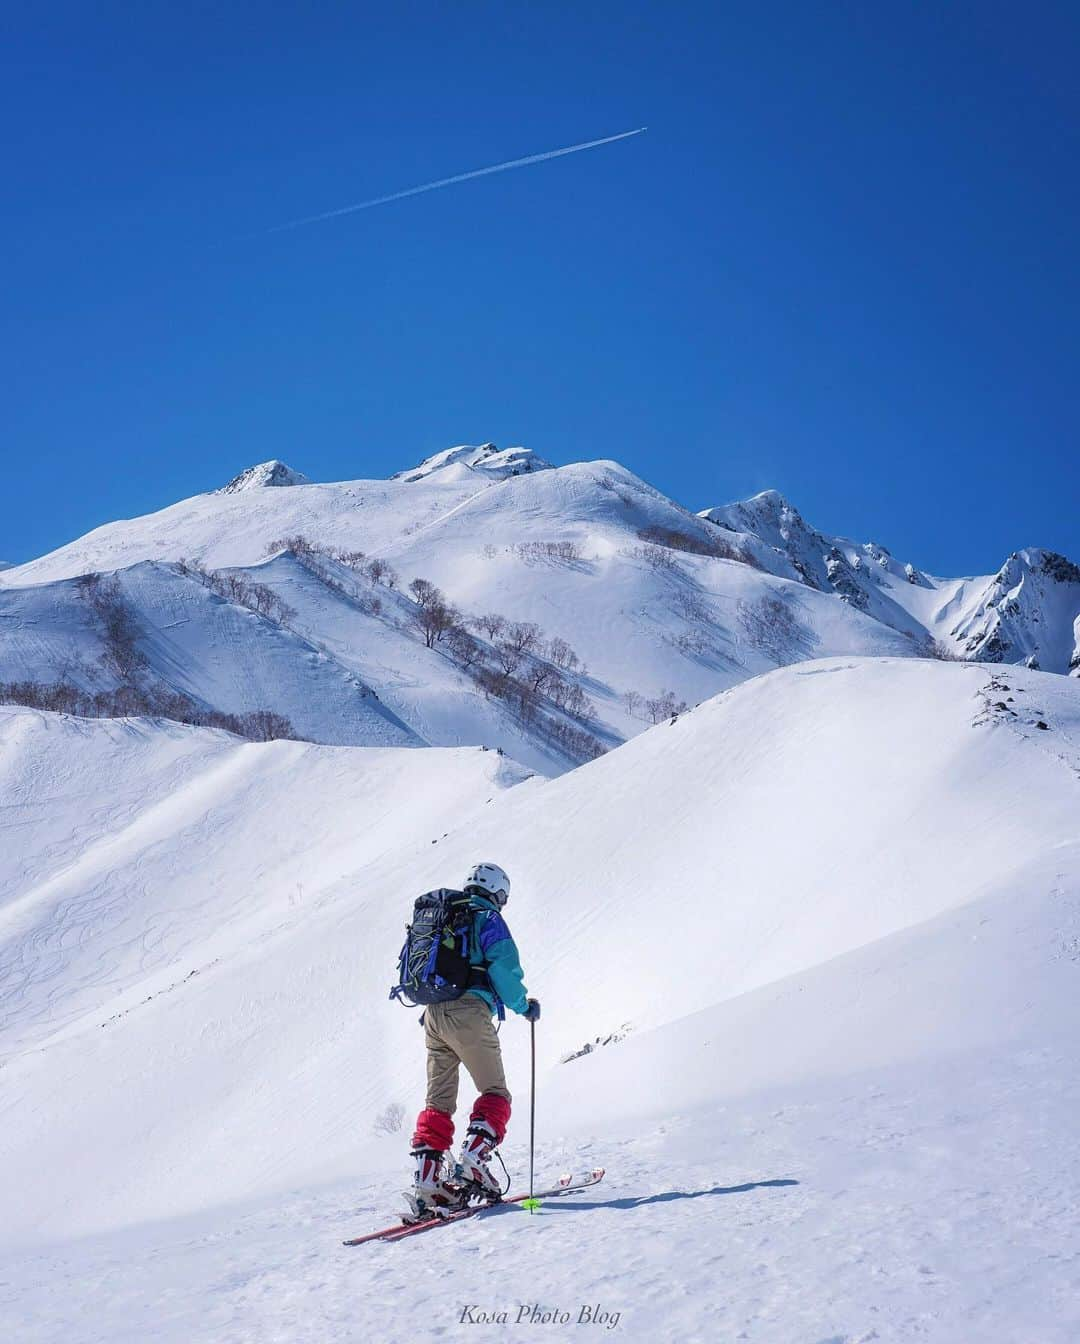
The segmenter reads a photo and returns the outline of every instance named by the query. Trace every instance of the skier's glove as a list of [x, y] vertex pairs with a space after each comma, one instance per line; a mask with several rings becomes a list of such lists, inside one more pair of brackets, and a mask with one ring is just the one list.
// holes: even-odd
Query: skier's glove
[[540, 1019], [541, 1011], [540, 1004], [538, 1000], [531, 998], [527, 1000], [528, 1007], [524, 1015], [526, 1019], [531, 1022], [535, 1022]]

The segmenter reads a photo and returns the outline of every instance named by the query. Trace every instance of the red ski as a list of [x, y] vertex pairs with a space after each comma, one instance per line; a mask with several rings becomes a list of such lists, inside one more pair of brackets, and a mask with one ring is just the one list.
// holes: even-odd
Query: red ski
[[[423, 1231], [465, 1219], [509, 1203], [519, 1204], [530, 1196], [525, 1192], [501, 1200], [484, 1202], [451, 1212], [443, 1216], [415, 1223], [401, 1223], [343, 1242], [347, 1246], [353, 1246], [372, 1241], [397, 1241]], [[535, 1192], [533, 1197], [540, 1200], [553, 1198], [592, 1187], [604, 1178], [605, 1168], [596, 1168], [587, 1176], [576, 1179], [571, 1173], [561, 1177], [555, 1187]]]

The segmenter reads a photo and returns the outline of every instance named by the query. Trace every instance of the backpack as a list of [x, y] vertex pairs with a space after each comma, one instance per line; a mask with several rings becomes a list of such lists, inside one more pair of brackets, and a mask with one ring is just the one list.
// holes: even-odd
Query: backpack
[[459, 998], [471, 987], [488, 985], [486, 973], [470, 962], [473, 916], [468, 897], [458, 890], [440, 888], [421, 895], [414, 903], [412, 922], [407, 926], [405, 941], [398, 959], [398, 983], [391, 988], [389, 997], [413, 1006], [424, 1006]]

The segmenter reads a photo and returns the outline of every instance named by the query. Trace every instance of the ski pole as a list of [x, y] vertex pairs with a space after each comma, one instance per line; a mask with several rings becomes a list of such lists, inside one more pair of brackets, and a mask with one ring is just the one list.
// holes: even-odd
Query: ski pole
[[534, 1197], [535, 1123], [536, 1063], [535, 1032], [535, 1018], [530, 1020], [531, 1064], [530, 1119], [529, 1193], [527, 1198], [522, 1199], [521, 1206], [531, 1214], [540, 1206], [540, 1201]]
[[[530, 1101], [530, 1143], [529, 1166], [529, 1195], [521, 1200], [521, 1207], [527, 1210], [530, 1214], [540, 1207], [540, 1200], [534, 1196], [535, 1133], [536, 1067], [536, 1053], [535, 1032], [536, 1016], [530, 1016], [531, 1074]], [[538, 1005], [532, 999], [529, 1002], [531, 1010], [538, 1011]]]
[[535, 1020], [531, 1020], [530, 1024], [531, 1054], [530, 1124], [530, 1159], [529, 1192], [530, 1200], [534, 1194], [534, 1163], [535, 1141], [535, 1108], [536, 1072]]

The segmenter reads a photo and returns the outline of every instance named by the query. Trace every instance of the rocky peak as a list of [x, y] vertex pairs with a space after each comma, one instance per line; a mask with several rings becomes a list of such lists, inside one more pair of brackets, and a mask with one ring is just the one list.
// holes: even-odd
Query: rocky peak
[[480, 445], [462, 445], [444, 450], [429, 457], [415, 467], [394, 474], [390, 479], [408, 482], [414, 482], [451, 467], [478, 472], [492, 479], [500, 479], [552, 468], [552, 464], [541, 458], [531, 450], [523, 447], [512, 447], [500, 450], [491, 442]]
[[1060, 554], [1052, 551], [1040, 550], [1028, 553], [1033, 557], [1041, 572], [1056, 583], [1067, 583], [1080, 584], [1080, 567]]
[[280, 460], [274, 459], [250, 467], [241, 472], [217, 492], [223, 494], [239, 493], [244, 491], [266, 487], [277, 487], [305, 485], [310, 483], [309, 478], [293, 470]]

